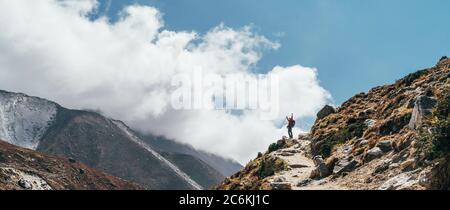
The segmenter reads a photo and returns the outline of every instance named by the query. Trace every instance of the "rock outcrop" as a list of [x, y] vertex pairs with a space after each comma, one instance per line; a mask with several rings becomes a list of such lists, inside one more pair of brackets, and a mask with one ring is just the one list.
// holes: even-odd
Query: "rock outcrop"
[[421, 96], [416, 97], [414, 101], [415, 101], [413, 110], [412, 115], [410, 121], [408, 125], [411, 129], [416, 129], [421, 126], [422, 122], [426, 119], [423, 118], [429, 117], [431, 115], [433, 107], [435, 106], [436, 102], [436, 100], [430, 97], [421, 95]]
[[331, 114], [335, 113], [336, 111], [333, 107], [329, 105], [325, 105], [317, 114], [317, 120], [319, 120], [324, 118]]

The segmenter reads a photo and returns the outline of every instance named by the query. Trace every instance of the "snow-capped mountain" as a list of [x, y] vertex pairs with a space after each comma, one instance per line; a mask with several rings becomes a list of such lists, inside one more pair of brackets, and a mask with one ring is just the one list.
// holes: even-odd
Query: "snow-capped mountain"
[[34, 97], [29, 97], [23, 94], [0, 91], [0, 139], [4, 139], [9, 143], [22, 147], [35, 150], [38, 145], [40, 140], [55, 118], [57, 111], [57, 104], [46, 100]]
[[[94, 168], [100, 169], [110, 174], [139, 184], [148, 189], [197, 189], [208, 188], [217, 183], [224, 176], [218, 169], [199, 158], [189, 154], [182, 156], [184, 160], [180, 161], [177, 152], [160, 150], [160, 148], [154, 149], [152, 145], [135, 132], [120, 121], [113, 120], [94, 112], [78, 110], [72, 110], [62, 107], [56, 103], [40, 98], [28, 96], [24, 94], [0, 91], [0, 139], [14, 145], [42, 152], [66, 157], [78, 160]], [[194, 166], [202, 170], [193, 170], [182, 171]], [[186, 167], [186, 161], [190, 166]]]

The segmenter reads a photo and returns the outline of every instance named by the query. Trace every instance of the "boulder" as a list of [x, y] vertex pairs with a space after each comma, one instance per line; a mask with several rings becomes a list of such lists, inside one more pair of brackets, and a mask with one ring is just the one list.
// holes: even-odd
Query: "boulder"
[[[433, 189], [432, 185], [432, 181], [434, 177], [435, 178], [431, 172], [432, 172], [432, 167], [428, 167], [426, 168], [420, 172], [418, 176], [419, 184], [427, 189]], [[437, 189], [439, 189], [438, 187]]]
[[312, 180], [308, 178], [303, 180], [302, 180], [297, 183], [296, 186], [299, 187], [303, 187], [309, 184]]
[[282, 156], [294, 156], [294, 154], [293, 153], [285, 152], [276, 153], [279, 155]]
[[407, 190], [412, 188], [412, 186], [418, 183], [418, 180], [413, 179], [409, 174], [403, 173], [402, 173], [388, 180], [384, 183], [377, 189], [382, 190]]
[[271, 186], [273, 190], [292, 190], [292, 188], [291, 183], [287, 182], [273, 182], [269, 184], [271, 185], [269, 186]]
[[399, 167], [400, 165], [397, 163], [393, 163], [389, 165], [389, 169], [394, 169]]
[[317, 166], [321, 164], [324, 163], [323, 157], [320, 155], [315, 156], [313, 157], [313, 161], [316, 167]]
[[368, 145], [369, 141], [365, 139], [361, 139], [359, 142], [359, 145], [362, 146]]
[[308, 166], [307, 165], [299, 164], [290, 164], [292, 165], [288, 165], [292, 168], [307, 168]]
[[274, 178], [274, 182], [286, 182], [286, 178], [282, 176], [281, 176]]
[[368, 128], [369, 126], [369, 128], [374, 126], [376, 122], [377, 121], [372, 119], [368, 119], [364, 121], [364, 123]]
[[414, 168], [416, 162], [415, 159], [408, 159], [406, 160], [402, 163], [400, 164], [400, 168], [402, 171], [406, 171], [411, 170]]
[[335, 164], [333, 171], [333, 173], [339, 175], [343, 173], [344, 172], [349, 172], [353, 170], [358, 166], [359, 162], [353, 159], [354, 160], [348, 160], [344, 159], [339, 161]]
[[314, 163], [316, 167], [311, 173], [310, 176], [311, 179], [319, 178], [323, 178], [328, 176], [329, 174], [330, 176], [330, 171], [326, 165], [322, 157], [323, 156], [315, 156], [313, 159]]
[[32, 189], [32, 185], [26, 180], [25, 179], [21, 179], [18, 181], [18, 185], [23, 188], [26, 189]]
[[383, 151], [378, 147], [375, 147], [373, 148], [368, 151], [367, 152], [364, 158], [365, 161], [368, 162], [374, 159], [381, 157], [383, 155]]
[[377, 166], [376, 167], [373, 173], [374, 174], [381, 173], [389, 169], [391, 164], [391, 160], [387, 160], [383, 162]]
[[317, 120], [319, 120], [324, 118], [331, 114], [335, 113], [336, 111], [333, 107], [329, 105], [325, 105], [317, 114]]
[[387, 140], [383, 140], [385, 141], [381, 141], [377, 143], [376, 147], [380, 148], [381, 150], [382, 151], [386, 153], [387, 152], [391, 151], [393, 149], [391, 141]]
[[337, 161], [338, 162], [339, 160], [340, 159], [335, 156], [331, 156], [329, 157], [325, 160], [325, 164], [327, 168], [331, 171], [332, 171]]
[[423, 95], [416, 97], [414, 104], [413, 112], [412, 113], [411, 118], [408, 125], [411, 129], [416, 129], [421, 125], [424, 118], [430, 116], [432, 112], [432, 110], [436, 103], [436, 100], [430, 97]]

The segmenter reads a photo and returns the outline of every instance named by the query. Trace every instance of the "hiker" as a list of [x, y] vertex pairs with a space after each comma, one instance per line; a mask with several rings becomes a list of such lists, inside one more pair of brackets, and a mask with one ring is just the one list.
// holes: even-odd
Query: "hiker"
[[288, 122], [287, 128], [288, 130], [288, 134], [291, 139], [293, 138], [292, 129], [295, 125], [295, 121], [293, 117], [293, 113], [292, 112], [291, 117], [286, 116], [286, 118]]

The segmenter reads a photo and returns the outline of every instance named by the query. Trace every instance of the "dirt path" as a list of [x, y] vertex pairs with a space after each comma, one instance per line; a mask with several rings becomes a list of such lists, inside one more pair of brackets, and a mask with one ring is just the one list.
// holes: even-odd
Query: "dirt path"
[[293, 190], [336, 190], [347, 189], [343, 186], [341, 186], [336, 183], [329, 182], [329, 179], [327, 178], [319, 180], [313, 180], [309, 178], [310, 174], [315, 168], [313, 160], [308, 156], [310, 148], [309, 146], [310, 142], [305, 140], [300, 140], [298, 143], [291, 147], [284, 149], [279, 150], [269, 154], [280, 158], [287, 162], [290, 168], [289, 170], [279, 172], [272, 177], [270, 181], [275, 184], [279, 183], [290, 184]]

